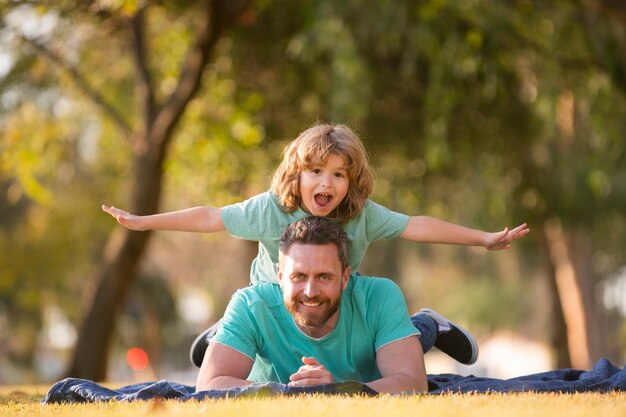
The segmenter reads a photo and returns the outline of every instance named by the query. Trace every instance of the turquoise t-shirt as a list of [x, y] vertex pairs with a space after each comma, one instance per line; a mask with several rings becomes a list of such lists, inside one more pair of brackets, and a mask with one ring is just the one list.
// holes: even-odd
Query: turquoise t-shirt
[[285, 306], [280, 287], [276, 284], [262, 283], [239, 290], [234, 294], [221, 321], [221, 326], [210, 343], [219, 343], [234, 349], [251, 358], [254, 364], [248, 379], [255, 382], [270, 381], [288, 383], [289, 377], [303, 365], [302, 356], [314, 357], [332, 374], [335, 381], [355, 380], [368, 383], [381, 377], [376, 362], [376, 351], [387, 344], [419, 333], [410, 320], [406, 304], [398, 285], [387, 279], [356, 276], [352, 275], [342, 295], [337, 325], [333, 331], [318, 340], [303, 333], [296, 325], [293, 318]]
[[[221, 213], [223, 223], [227, 231], [232, 235], [239, 238], [248, 240], [259, 241], [259, 249], [257, 257], [253, 261], [251, 269], [251, 283], [256, 284], [260, 282], [278, 283], [278, 279], [275, 266], [278, 261], [278, 250], [280, 234], [289, 223], [311, 215], [299, 208], [291, 213], [287, 213], [282, 210], [277, 195], [269, 191], [253, 197], [243, 202], [223, 207]], [[350, 241], [349, 259], [352, 272], [357, 272], [369, 245], [375, 241], [395, 238], [402, 234], [408, 223], [409, 216], [391, 210], [368, 199], [361, 213], [355, 218], [343, 225]]]

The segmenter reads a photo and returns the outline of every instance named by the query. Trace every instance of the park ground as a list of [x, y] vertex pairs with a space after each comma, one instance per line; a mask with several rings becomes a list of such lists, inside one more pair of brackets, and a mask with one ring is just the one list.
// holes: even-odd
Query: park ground
[[0, 387], [0, 413], [1, 417], [20, 416], [59, 416], [68, 417], [81, 416], [102, 417], [182, 416], [209, 415], [213, 417], [269, 417], [290, 416], [305, 417], [334, 416], [351, 417], [388, 416], [399, 417], [408, 416], [467, 417], [526, 416], [559, 417], [565, 415], [569, 417], [619, 417], [626, 417], [626, 393], [541, 394], [531, 393], [507, 394], [462, 394], [402, 396], [383, 396], [374, 398], [312, 395], [297, 397], [283, 397], [194, 401], [180, 402], [169, 400], [156, 400], [127, 403], [64, 404], [46, 405], [39, 404], [49, 387], [42, 386], [30, 387]]

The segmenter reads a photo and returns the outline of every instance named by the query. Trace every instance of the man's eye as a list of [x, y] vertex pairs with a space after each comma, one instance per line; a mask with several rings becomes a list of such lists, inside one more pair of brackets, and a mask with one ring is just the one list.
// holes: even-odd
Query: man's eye
[[327, 281], [331, 279], [332, 277], [329, 275], [321, 275], [320, 274], [319, 279], [323, 281]]

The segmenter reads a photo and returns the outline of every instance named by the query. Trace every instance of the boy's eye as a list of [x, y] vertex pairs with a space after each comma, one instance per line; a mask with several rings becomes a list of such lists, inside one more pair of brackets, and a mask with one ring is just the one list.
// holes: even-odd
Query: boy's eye
[[321, 171], [322, 170], [318, 168], [314, 168], [313, 170], [312, 168], [312, 172], [315, 174], [319, 174]]
[[344, 176], [344, 174], [342, 173], [336, 173], [335, 176], [339, 178], [343, 178]]

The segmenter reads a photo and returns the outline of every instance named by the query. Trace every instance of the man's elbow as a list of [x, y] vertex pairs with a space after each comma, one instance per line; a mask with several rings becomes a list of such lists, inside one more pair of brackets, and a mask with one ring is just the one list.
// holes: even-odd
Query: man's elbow
[[425, 375], [415, 378], [415, 386], [414, 390], [415, 392], [426, 393], [428, 392], [428, 384], [427, 379]]
[[196, 392], [207, 391], [205, 390], [215, 389], [215, 378], [198, 378], [196, 382]]
[[220, 376], [217, 376], [212, 378], [203, 380], [201, 381], [197, 381], [196, 386], [196, 392], [206, 391], [209, 390], [216, 389], [229, 388], [225, 384], [224, 378]]
[[406, 382], [403, 385], [402, 392], [419, 393], [424, 393], [428, 391], [428, 385], [426, 375], [422, 374], [405, 374], [402, 379]]
[[380, 393], [400, 394], [405, 393], [424, 393], [428, 391], [428, 386], [426, 376], [406, 373], [398, 373], [392, 376], [388, 376], [381, 379], [366, 384], [371, 388]]
[[247, 380], [225, 375], [221, 375], [219, 376], [215, 376], [211, 378], [199, 379], [196, 384], [196, 392], [218, 389], [225, 389], [244, 386], [252, 384], [252, 382]]

